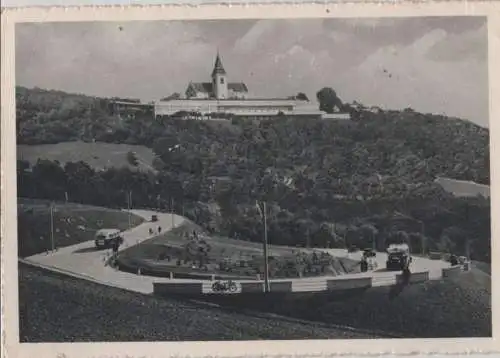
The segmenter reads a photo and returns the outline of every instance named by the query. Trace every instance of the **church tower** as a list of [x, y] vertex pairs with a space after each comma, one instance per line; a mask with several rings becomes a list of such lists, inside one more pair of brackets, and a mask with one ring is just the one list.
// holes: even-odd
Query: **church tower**
[[227, 75], [220, 58], [219, 52], [218, 51], [212, 74], [212, 85], [214, 95], [218, 99], [227, 99], [228, 95], [228, 90]]

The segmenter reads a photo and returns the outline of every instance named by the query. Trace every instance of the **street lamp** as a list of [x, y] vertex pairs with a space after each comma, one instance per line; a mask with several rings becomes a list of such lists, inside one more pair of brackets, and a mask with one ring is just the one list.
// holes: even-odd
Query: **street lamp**
[[268, 248], [267, 225], [267, 214], [266, 203], [265, 201], [261, 203], [257, 201], [256, 205], [263, 220], [264, 226], [264, 238], [263, 242], [264, 260], [264, 265], [265, 285], [264, 289], [266, 293], [270, 292], [269, 276], [268, 257]]

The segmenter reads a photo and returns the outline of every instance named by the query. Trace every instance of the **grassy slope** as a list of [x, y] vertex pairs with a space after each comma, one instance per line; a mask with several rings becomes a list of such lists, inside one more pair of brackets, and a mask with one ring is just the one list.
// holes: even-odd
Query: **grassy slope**
[[[172, 230], [165, 234], [146, 240], [135, 246], [128, 248], [121, 252], [120, 257], [120, 261], [127, 266], [135, 266], [144, 259], [149, 265], [159, 267], [165, 265], [156, 261], [161, 252], [165, 252], [166, 255], [174, 257], [179, 250], [166, 249], [172, 247], [182, 249], [187, 242], [184, 233], [192, 233], [194, 229], [200, 235], [204, 230], [190, 220], [186, 220], [181, 226]], [[232, 239], [224, 237], [211, 237], [206, 240], [211, 248], [209, 257], [217, 262], [230, 258], [236, 262], [241, 259], [251, 260], [252, 256], [256, 258], [253, 262], [261, 266], [264, 264], [259, 259], [263, 253], [263, 248], [261, 244], [253, 242]], [[291, 247], [269, 245], [269, 255], [277, 257], [294, 257], [294, 252], [299, 251], [295, 248]], [[352, 260], [340, 258], [345, 267], [352, 271], [359, 269], [359, 266], [355, 264]], [[340, 263], [335, 262], [334, 269], [338, 272], [343, 272], [343, 268]], [[175, 259], [166, 264], [168, 266], [175, 265]], [[238, 275], [246, 275], [246, 270], [242, 269]], [[167, 267], [164, 271], [168, 272], [172, 269]], [[250, 275], [254, 277], [255, 273]]]
[[[96, 231], [101, 228], [117, 228], [123, 230], [128, 229], [128, 214], [124, 212], [117, 210], [73, 204], [70, 203], [57, 205], [57, 210], [54, 214], [54, 240], [57, 247], [63, 247], [72, 245], [93, 239]], [[18, 219], [18, 253], [20, 257], [26, 257], [43, 252], [50, 248], [50, 214], [48, 206], [42, 201], [19, 199], [23, 209], [19, 210]], [[136, 226], [143, 222], [143, 219], [135, 215], [131, 215], [131, 222], [132, 226]], [[32, 212], [26, 211], [27, 208], [33, 208]]]
[[491, 296], [491, 277], [481, 271], [475, 269], [455, 278], [412, 285], [407, 287], [396, 296], [391, 296], [391, 288], [387, 287], [372, 288], [359, 295], [355, 295], [344, 301], [334, 301], [323, 298], [313, 304], [305, 304], [299, 301], [290, 301], [277, 305], [272, 310], [276, 313], [298, 318], [352, 326], [367, 329], [377, 329], [383, 331], [398, 333], [406, 337], [432, 338], [441, 337], [488, 337], [492, 335]]
[[439, 178], [435, 181], [442, 186], [444, 190], [451, 193], [457, 197], [474, 197], [480, 195], [486, 197], [490, 197], [490, 187], [487, 185], [479, 184], [471, 181], [467, 181], [459, 180], [448, 178]]
[[[388, 288], [372, 289], [359, 296], [347, 300], [313, 305], [306, 302], [296, 302], [289, 320], [282, 316], [244, 312], [230, 309], [200, 307], [193, 303], [141, 295], [57, 275], [20, 265], [19, 271], [20, 293], [20, 333], [22, 342], [101, 341], [208, 340], [236, 339], [241, 340], [264, 339], [277, 339], [368, 338], [373, 335], [356, 334], [343, 329], [334, 328], [328, 324], [338, 324], [371, 330], [394, 332], [406, 337], [454, 337], [491, 336], [491, 318], [490, 281], [484, 274], [474, 271], [447, 282], [436, 282], [414, 285], [392, 300], [388, 300]], [[289, 303], [279, 305], [282, 315], [293, 308]], [[293, 317], [308, 320], [297, 322]]]
[[209, 308], [191, 303], [168, 299], [159, 299], [56, 275], [25, 266], [20, 264], [19, 270], [20, 294], [20, 337], [22, 342], [156, 341], [229, 340], [284, 339], [370, 338], [374, 336], [363, 334], [358, 334], [319, 323], [298, 321], [264, 314], [243, 314], [216, 308]]
[[127, 162], [127, 153], [130, 151], [136, 152], [139, 159], [139, 168], [143, 170], [150, 170], [154, 156], [153, 151], [146, 147], [138, 145], [117, 144], [107, 143], [89, 143], [78, 141], [73, 142], [66, 142], [55, 144], [27, 145], [17, 145], [17, 158], [26, 160], [33, 164], [39, 159], [57, 160], [62, 163], [71, 162], [83, 161], [87, 163], [92, 167], [96, 169], [102, 169], [112, 167], [125, 167], [134, 168]]

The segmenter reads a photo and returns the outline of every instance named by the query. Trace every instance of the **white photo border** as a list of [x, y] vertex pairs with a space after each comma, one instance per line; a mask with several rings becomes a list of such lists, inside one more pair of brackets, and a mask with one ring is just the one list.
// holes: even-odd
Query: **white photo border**
[[[97, 343], [19, 343], [19, 330], [17, 236], [15, 95], [15, 23], [27, 22], [127, 21], [150, 20], [245, 19], [384, 17], [455, 16], [485, 16], [488, 20], [488, 48], [491, 184], [500, 178], [500, 134], [500, 2], [489, 1], [402, 2], [398, 3], [376, 2], [364, 3], [355, 1], [348, 3], [298, 4], [230, 4], [180, 5], [62, 7], [2, 9], [1, 48], [1, 222], [2, 238], [1, 242], [2, 268], [2, 349], [8, 357], [167, 357], [187, 356], [194, 357], [306, 356], [310, 357], [321, 356], [382, 355], [453, 354], [491, 353], [500, 349], [499, 335], [500, 309], [500, 284], [492, 279], [492, 308], [493, 338], [333, 340], [259, 341], [244, 342], [240, 341], [209, 342]], [[491, 185], [492, 244], [492, 271], [496, 277], [500, 269], [500, 243], [494, 239], [500, 237], [499, 222], [492, 219], [500, 216], [500, 200], [496, 185]]]

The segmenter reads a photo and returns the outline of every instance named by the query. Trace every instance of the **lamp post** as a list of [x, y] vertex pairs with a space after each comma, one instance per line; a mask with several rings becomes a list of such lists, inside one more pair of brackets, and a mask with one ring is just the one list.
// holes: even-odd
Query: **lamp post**
[[426, 245], [425, 228], [425, 224], [423, 221], [419, 220], [421, 227], [421, 242], [422, 254], [424, 257], [426, 250]]
[[127, 197], [128, 215], [128, 224], [129, 230], [131, 227], [131, 216], [132, 198], [132, 191], [128, 191], [127, 193]]
[[267, 223], [267, 215], [266, 202], [262, 202], [262, 208], [259, 202], [257, 202], [257, 207], [263, 220], [264, 226], [263, 250], [264, 252], [264, 290], [266, 293], [270, 292], [269, 274], [268, 259], [268, 246]]
[[55, 203], [53, 202], [51, 202], [50, 207], [50, 231], [51, 243], [51, 247], [52, 251], [55, 251], [54, 229], [54, 209]]
[[175, 198], [171, 197], [171, 214], [172, 228], [176, 227], [175, 226], [174, 219], [174, 199]]

